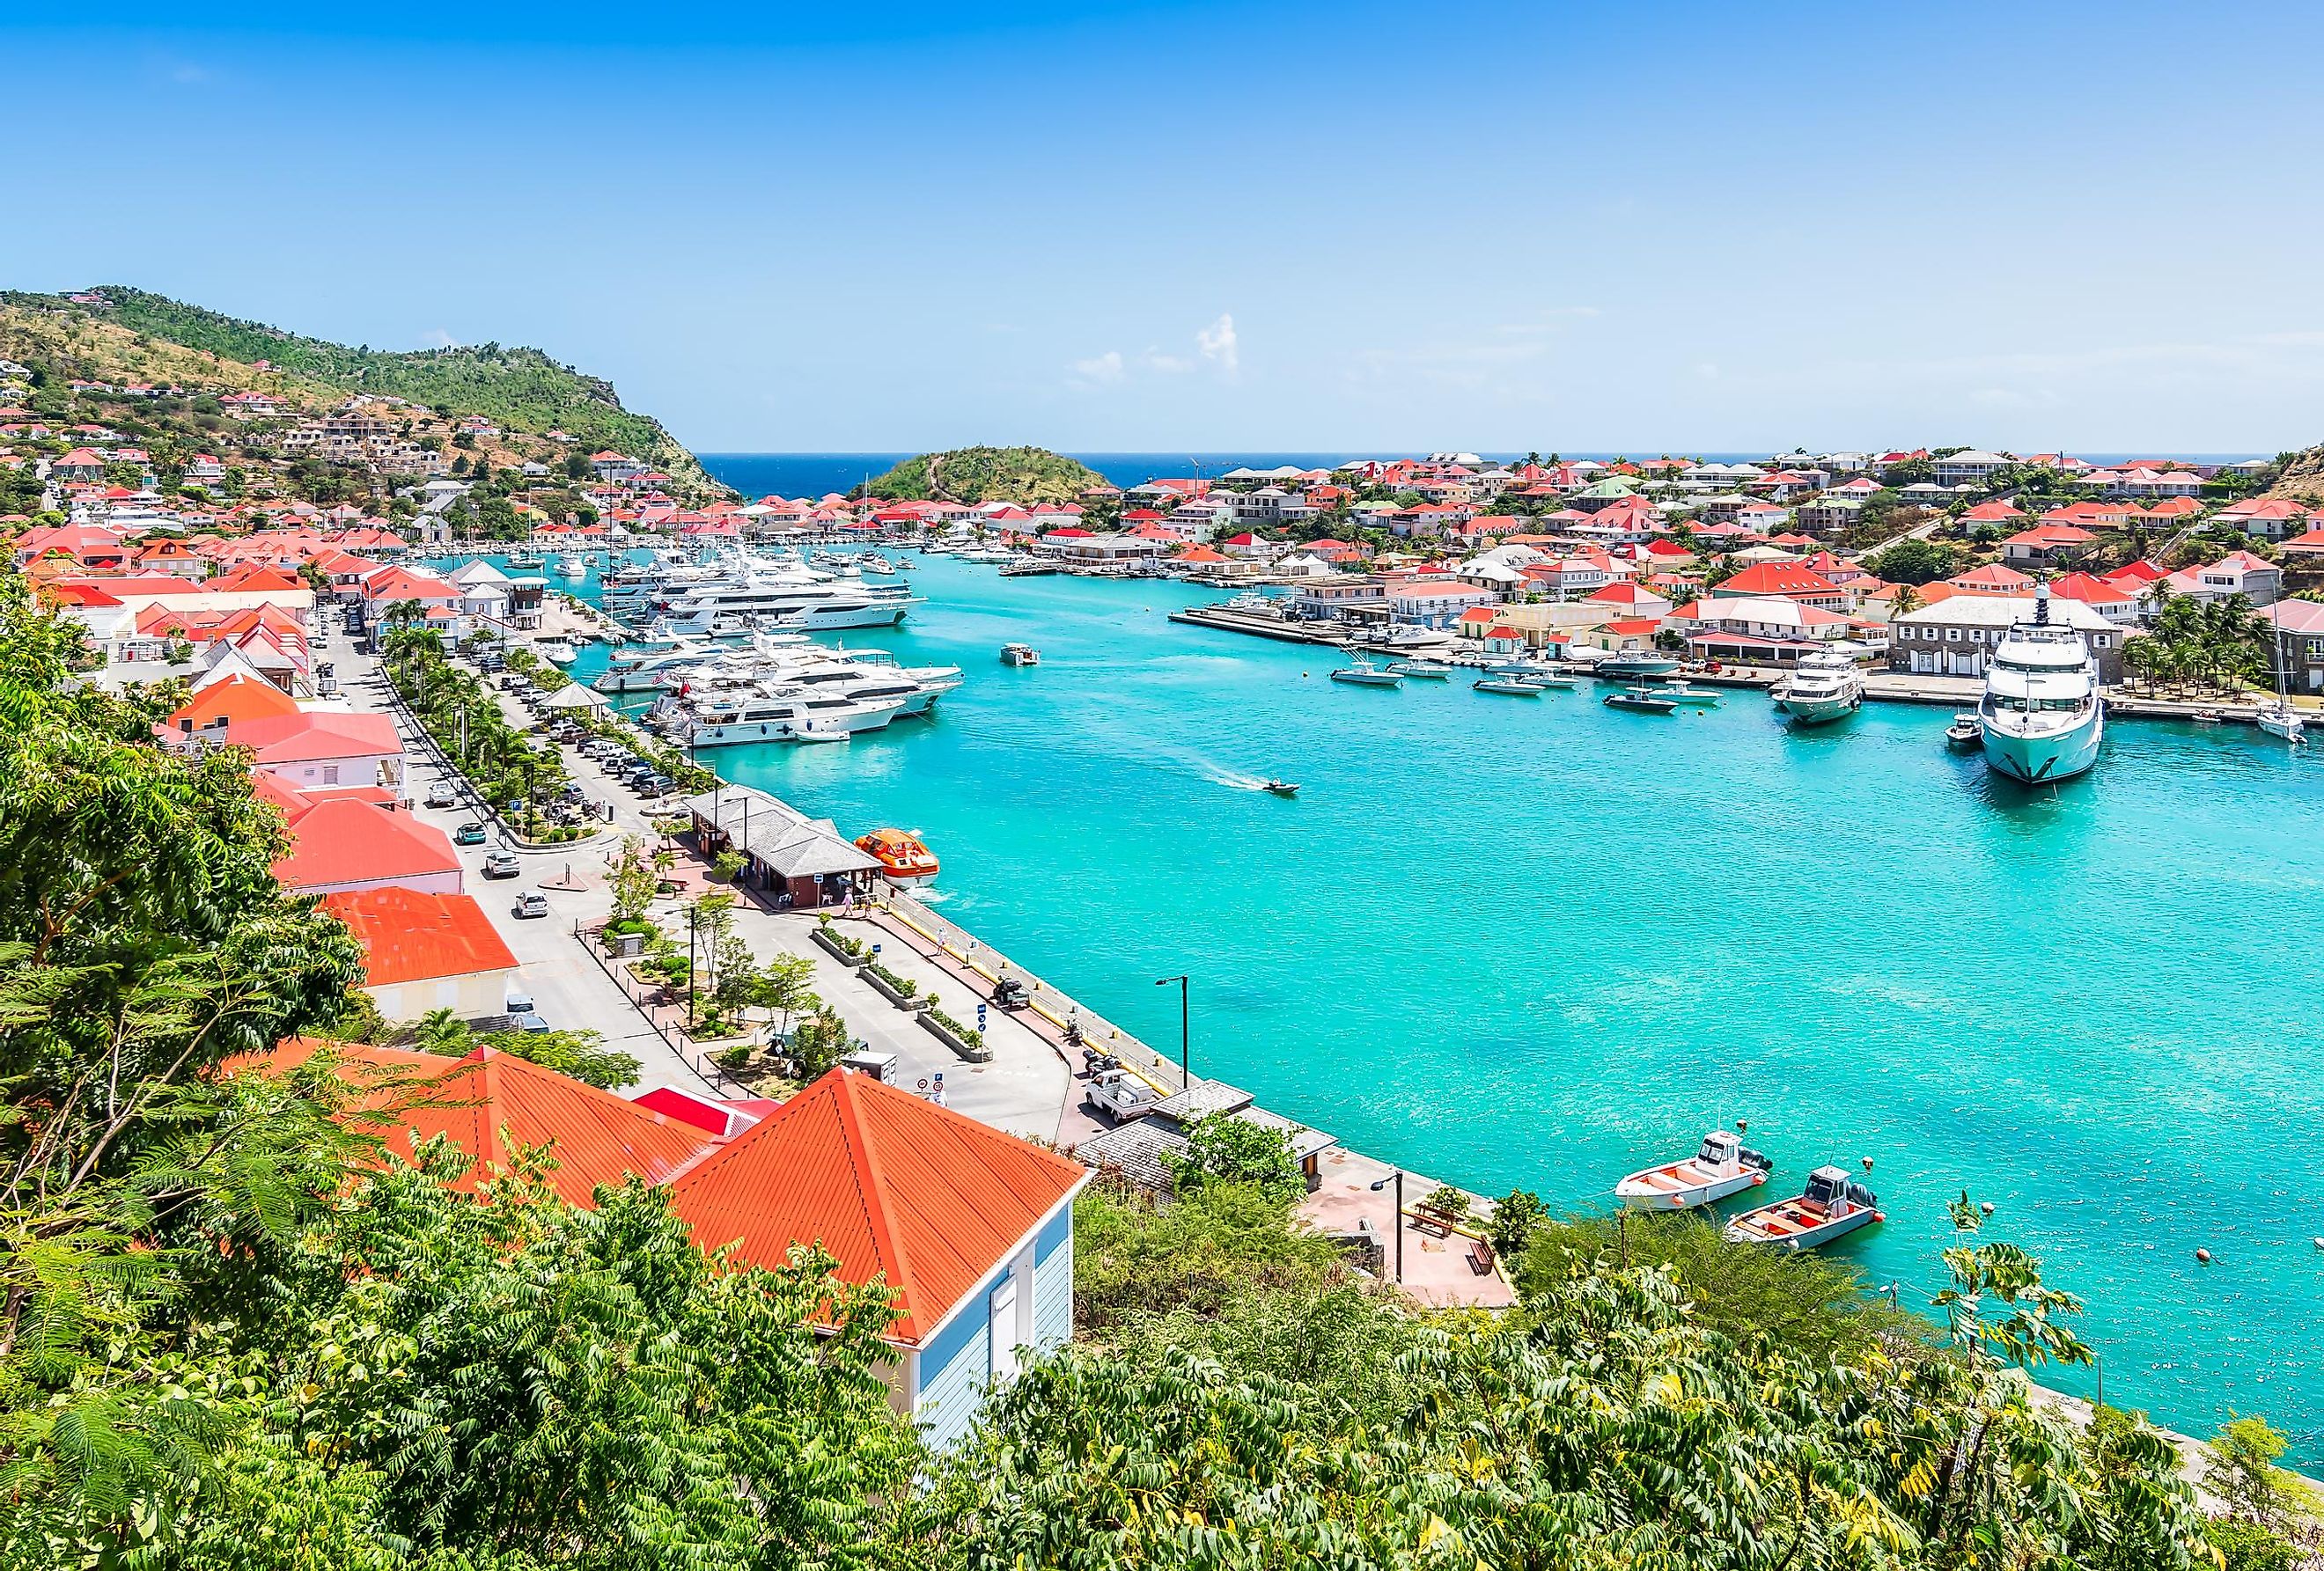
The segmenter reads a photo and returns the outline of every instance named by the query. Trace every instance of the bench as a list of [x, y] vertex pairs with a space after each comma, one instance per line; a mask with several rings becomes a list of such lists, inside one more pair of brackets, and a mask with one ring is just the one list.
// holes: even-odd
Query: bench
[[1495, 1265], [1494, 1253], [1489, 1242], [1480, 1236], [1472, 1240], [1466, 1253], [1468, 1263], [1472, 1272], [1480, 1276], [1491, 1275]]
[[1409, 1215], [1415, 1229], [1443, 1238], [1450, 1239], [1456, 1219], [1451, 1214], [1424, 1203], [1412, 1206]]

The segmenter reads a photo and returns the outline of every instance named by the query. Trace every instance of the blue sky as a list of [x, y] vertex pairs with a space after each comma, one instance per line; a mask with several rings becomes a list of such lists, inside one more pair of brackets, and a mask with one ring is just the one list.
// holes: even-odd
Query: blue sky
[[213, 23], [182, 7], [112, 6], [102, 24], [0, 22], [0, 99], [23, 134], [0, 172], [0, 281], [36, 289], [117, 280], [376, 347], [488, 340], [532, 343], [595, 372], [702, 450], [881, 450], [1019, 440], [1078, 450], [1759, 449], [1914, 442], [2263, 453], [2324, 439], [2324, 101], [2273, 63], [2316, 58], [2324, 8], [2287, 5], [1200, 5], [770, 6], [294, 7], [254, 0]]

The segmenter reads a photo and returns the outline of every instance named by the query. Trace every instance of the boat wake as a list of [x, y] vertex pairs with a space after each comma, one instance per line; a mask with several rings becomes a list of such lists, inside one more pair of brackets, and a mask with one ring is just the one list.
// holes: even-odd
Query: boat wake
[[1203, 772], [1204, 777], [1213, 783], [1232, 789], [1254, 791], [1264, 791], [1268, 785], [1267, 780], [1259, 776], [1215, 767], [1208, 767]]

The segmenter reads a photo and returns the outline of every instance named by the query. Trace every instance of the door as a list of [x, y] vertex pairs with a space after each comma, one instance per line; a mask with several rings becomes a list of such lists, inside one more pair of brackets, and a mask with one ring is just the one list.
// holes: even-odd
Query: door
[[1019, 1371], [1020, 1344], [1018, 1335], [1018, 1282], [1013, 1272], [1001, 1281], [990, 1296], [989, 1341], [991, 1349], [991, 1375], [995, 1385], [1007, 1382]]

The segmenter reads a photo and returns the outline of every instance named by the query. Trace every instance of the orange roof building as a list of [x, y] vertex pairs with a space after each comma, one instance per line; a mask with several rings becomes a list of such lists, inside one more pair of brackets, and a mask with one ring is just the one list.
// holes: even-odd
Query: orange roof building
[[406, 812], [347, 796], [323, 795], [288, 813], [291, 846], [272, 868], [278, 881], [302, 894], [329, 895], [400, 887], [424, 893], [455, 895], [463, 892], [463, 868], [446, 833]]
[[517, 960], [474, 898], [464, 894], [436, 894], [392, 886], [325, 896], [322, 906], [347, 925], [364, 947], [366, 988], [389, 1019], [415, 1019], [436, 1008], [448, 1008], [465, 1019], [481, 1018], [504, 1013]]
[[795, 1244], [819, 1244], [838, 1261], [838, 1276], [852, 1282], [882, 1282], [896, 1293], [898, 1316], [888, 1335], [899, 1352], [899, 1393], [940, 1446], [966, 1429], [981, 1389], [1012, 1374], [1028, 1352], [1056, 1346], [1070, 1337], [1072, 1318], [1072, 1202], [1092, 1174], [1077, 1163], [864, 1075], [835, 1069], [671, 1182], [670, 1203], [706, 1250], [733, 1245], [742, 1262], [779, 1264]]

